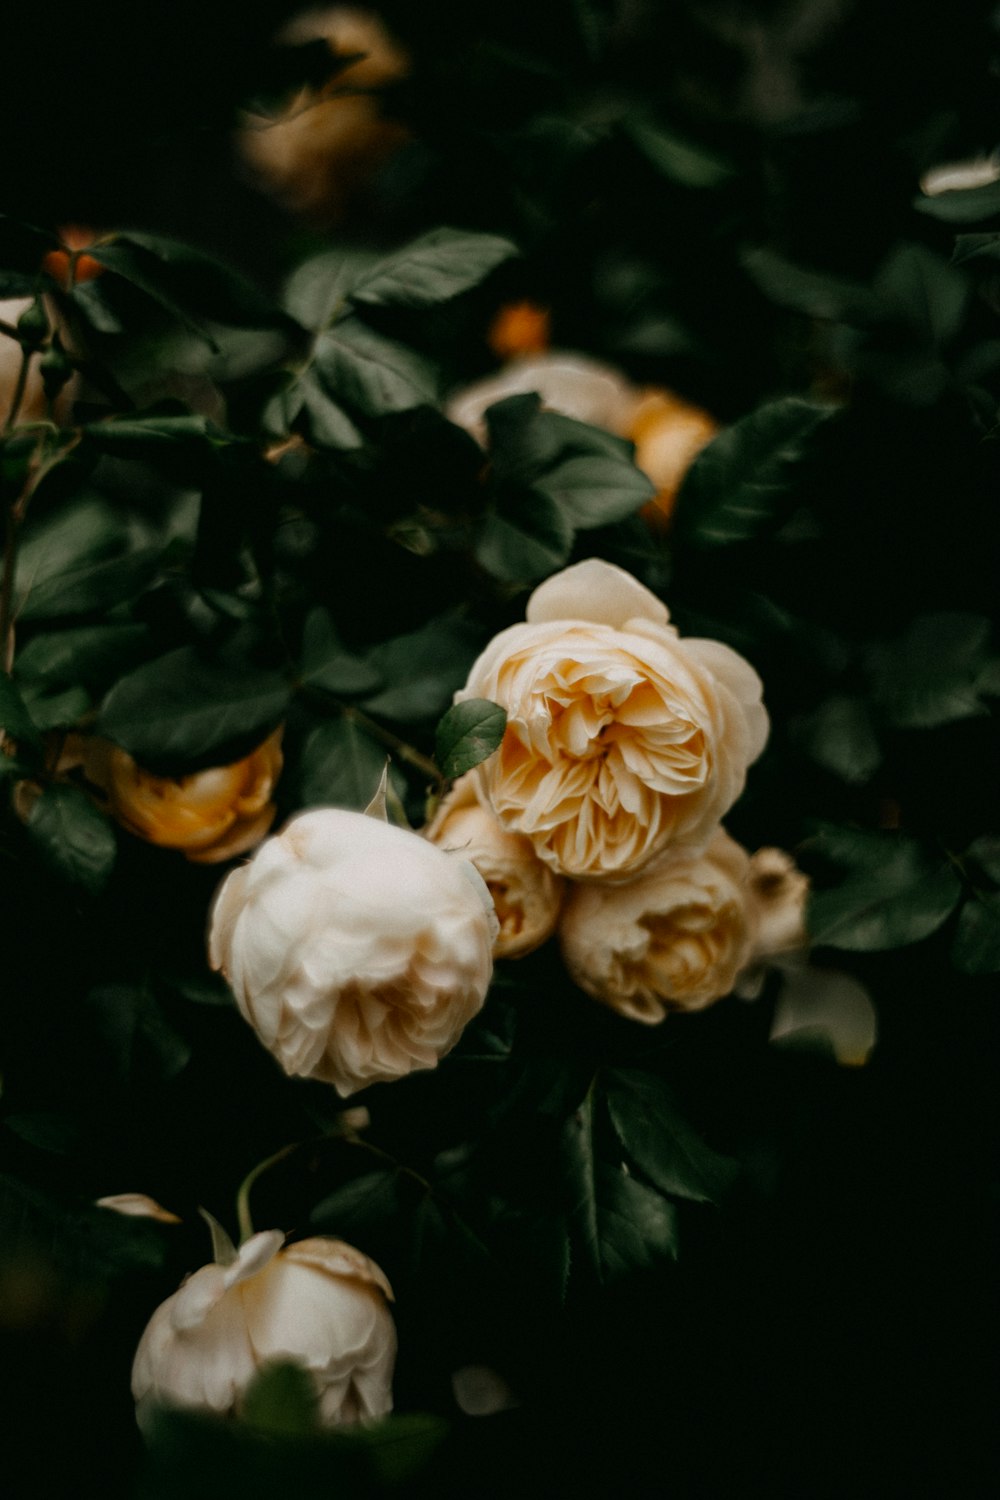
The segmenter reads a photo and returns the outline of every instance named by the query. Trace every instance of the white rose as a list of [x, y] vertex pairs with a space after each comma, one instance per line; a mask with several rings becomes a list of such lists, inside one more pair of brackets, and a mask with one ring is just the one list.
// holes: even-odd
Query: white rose
[[504, 831], [493, 814], [478, 801], [471, 776], [467, 775], [457, 782], [426, 830], [426, 836], [441, 848], [455, 852], [472, 862], [483, 878], [493, 900], [500, 928], [493, 947], [494, 957], [520, 957], [536, 949], [555, 931], [565, 883], [537, 858], [529, 838]]
[[498, 373], [463, 389], [451, 398], [445, 408], [448, 419], [467, 431], [484, 447], [487, 439], [485, 413], [490, 406], [513, 395], [537, 393], [544, 407], [579, 421], [625, 436], [638, 400], [638, 393], [628, 380], [612, 367], [575, 353], [559, 353], [519, 358], [511, 361]]
[[593, 558], [561, 571], [535, 590], [527, 605], [527, 622], [500, 632], [477, 660], [457, 698], [486, 698], [503, 706], [509, 718], [500, 750], [474, 771], [477, 793], [507, 831], [528, 836], [540, 858], [558, 873], [580, 880], [629, 877], [672, 844], [702, 847], [744, 788], [747, 769], [764, 747], [769, 727], [757, 674], [738, 653], [713, 640], [680, 639], [664, 605], [625, 570]]
[[294, 816], [279, 835], [267, 839], [249, 863], [229, 874], [214, 902], [209, 943], [210, 962], [228, 978], [242, 1013], [287, 1073], [330, 1082], [345, 1096], [368, 1084], [435, 1066], [483, 1004], [492, 973], [491, 949], [497, 925], [489, 892], [473, 865], [412, 833], [360, 813], [324, 808]]
[[274, 1230], [252, 1235], [229, 1265], [213, 1264], [202, 1267], [155, 1311], [140, 1340], [132, 1371], [132, 1390], [141, 1418], [146, 1404], [163, 1404], [227, 1415], [238, 1414], [247, 1389], [262, 1366], [272, 1362], [293, 1362], [308, 1370], [316, 1386], [320, 1421], [328, 1426], [377, 1419], [391, 1412], [391, 1384], [397, 1338], [387, 1302], [393, 1295], [383, 1272], [369, 1258], [342, 1242], [317, 1236], [282, 1248], [284, 1233]]

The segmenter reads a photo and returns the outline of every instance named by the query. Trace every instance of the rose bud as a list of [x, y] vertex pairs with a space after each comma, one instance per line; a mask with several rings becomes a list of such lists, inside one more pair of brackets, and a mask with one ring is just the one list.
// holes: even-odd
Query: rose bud
[[494, 354], [505, 360], [527, 355], [542, 353], [548, 349], [550, 341], [550, 315], [548, 309], [530, 300], [506, 303], [498, 310], [489, 327], [487, 341]]
[[491, 811], [478, 802], [470, 775], [457, 782], [424, 834], [440, 848], [452, 851], [471, 861], [487, 884], [500, 925], [493, 949], [494, 958], [516, 958], [531, 952], [549, 938], [555, 930], [565, 883], [538, 859], [528, 838], [504, 831]]
[[112, 815], [129, 831], [155, 845], [182, 851], [191, 862], [218, 863], [250, 850], [266, 835], [276, 813], [271, 797], [282, 766], [281, 729], [277, 730], [248, 756], [227, 766], [214, 767], [179, 778], [157, 776], [139, 766], [126, 751], [102, 739], [85, 740], [81, 751], [86, 778], [105, 792]]
[[393, 1292], [380, 1268], [353, 1247], [326, 1237], [308, 1238], [282, 1248], [284, 1233], [274, 1230], [252, 1235], [228, 1264], [210, 1264], [196, 1271], [155, 1311], [140, 1340], [132, 1370], [132, 1389], [141, 1422], [148, 1406], [161, 1404], [229, 1416], [239, 1414], [246, 1392], [260, 1370], [271, 1362], [293, 1362], [308, 1370], [316, 1388], [319, 1422], [328, 1426], [371, 1421], [387, 1415], [392, 1409], [391, 1385], [397, 1338], [387, 1303]]
[[754, 915], [747, 896], [751, 859], [721, 828], [703, 853], [673, 849], [631, 882], [620, 886], [576, 886], [569, 896], [560, 923], [560, 940], [566, 965], [575, 982], [591, 996], [631, 1019], [653, 1025], [664, 1020], [669, 1010], [698, 1010], [732, 992], [739, 975], [755, 955]]
[[749, 892], [755, 915], [757, 952], [765, 958], [802, 949], [807, 943], [806, 906], [810, 883], [808, 877], [799, 870], [789, 855], [780, 849], [767, 847], [759, 850], [751, 857]]
[[550, 577], [529, 597], [526, 622], [499, 633], [477, 660], [456, 699], [486, 698], [507, 710], [507, 727], [499, 750], [472, 773], [477, 795], [507, 831], [529, 837], [538, 856], [558, 873], [579, 880], [628, 878], [673, 844], [701, 847], [744, 788], [747, 768], [762, 751], [769, 730], [759, 677], [742, 657], [720, 642], [680, 638], [663, 604], [628, 572], [600, 560], [589, 559]]
[[644, 516], [659, 526], [670, 518], [683, 480], [694, 459], [719, 430], [718, 425], [708, 413], [665, 390], [653, 389], [643, 396], [632, 415], [626, 435], [635, 443], [635, 463], [657, 487], [657, 494], [643, 509]]
[[361, 813], [325, 808], [299, 814], [261, 847], [249, 864], [230, 873], [216, 897], [211, 920], [209, 962], [229, 980], [241, 1011], [288, 1074], [330, 1082], [344, 1097], [373, 1082], [436, 1066], [483, 1004], [492, 974], [491, 950], [498, 925], [489, 891], [468, 860], [445, 852], [418, 835]]
[[410, 136], [403, 124], [383, 117], [377, 91], [408, 73], [409, 61], [374, 12], [345, 5], [305, 11], [279, 35], [278, 45], [293, 46], [325, 40], [333, 58], [355, 57], [355, 61], [331, 71], [329, 83], [299, 90], [276, 119], [248, 113], [238, 137], [239, 149], [266, 189], [292, 211], [322, 223], [336, 223], [390, 155]]

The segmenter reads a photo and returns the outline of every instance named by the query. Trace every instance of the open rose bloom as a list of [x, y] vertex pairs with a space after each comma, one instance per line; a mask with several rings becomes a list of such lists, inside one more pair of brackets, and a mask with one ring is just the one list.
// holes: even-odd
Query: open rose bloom
[[209, 961], [229, 979], [241, 1011], [288, 1074], [330, 1082], [345, 1096], [369, 1084], [435, 1066], [483, 1004], [492, 974], [491, 950], [498, 925], [489, 892], [472, 864], [413, 833], [361, 813], [323, 807], [294, 817], [278, 835], [267, 840], [249, 864], [233, 871], [218, 891], [211, 919]]
[[716, 641], [680, 638], [663, 604], [632, 576], [616, 566], [592, 558], [554, 575], [531, 594], [526, 622], [499, 633], [478, 659], [457, 698], [484, 698], [502, 705], [509, 717], [501, 748], [474, 772], [476, 794], [506, 831], [528, 837], [538, 857], [557, 873], [575, 880], [621, 880], [635, 874], [670, 845], [703, 848], [744, 787], [747, 768], [759, 755], [769, 733], [759, 677], [740, 655]]
[[560, 921], [560, 939], [567, 968], [580, 988], [626, 1017], [648, 1024], [660, 1023], [671, 1010], [699, 1010], [732, 992], [768, 958], [805, 943], [804, 913], [807, 882], [780, 850], [765, 849], [751, 856], [720, 828], [704, 851], [676, 848], [668, 851], [628, 883], [612, 886], [580, 885], [573, 888]]
[[329, 1426], [379, 1419], [391, 1412], [396, 1333], [387, 1304], [393, 1293], [381, 1269], [353, 1247], [326, 1237], [312, 1237], [282, 1248], [285, 1235], [280, 1231], [265, 1231], [248, 1238], [229, 1264], [210, 1264], [197, 1271], [155, 1311], [142, 1336], [133, 1364], [132, 1389], [141, 1418], [147, 1405], [160, 1404], [229, 1415], [239, 1414], [246, 1392], [260, 1370], [269, 1363], [292, 1362], [308, 1370], [316, 1390], [319, 1420]]

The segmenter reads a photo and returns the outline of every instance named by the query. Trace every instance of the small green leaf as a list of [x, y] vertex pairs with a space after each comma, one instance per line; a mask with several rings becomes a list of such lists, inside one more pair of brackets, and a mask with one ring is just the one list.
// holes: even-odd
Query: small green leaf
[[834, 888], [812, 892], [808, 910], [808, 927], [814, 943], [858, 951], [873, 951], [898, 948], [923, 939], [935, 931], [953, 911], [961, 892], [960, 880], [950, 862], [924, 848], [917, 840], [900, 834], [872, 832], [827, 825], [803, 845], [803, 850], [844, 869], [846, 877]]
[[264, 1365], [247, 1389], [242, 1408], [242, 1416], [247, 1423], [264, 1432], [284, 1436], [305, 1436], [319, 1429], [318, 1398], [316, 1383], [307, 1369], [290, 1361]]
[[840, 322], [862, 327], [878, 321], [883, 315], [878, 297], [863, 283], [798, 265], [765, 247], [756, 247], [744, 252], [740, 258], [743, 267], [754, 282], [771, 301], [816, 319]]
[[34, 636], [18, 654], [16, 662], [17, 676], [25, 680], [43, 682], [45, 686], [102, 685], [116, 677], [142, 657], [149, 641], [149, 633], [145, 625], [125, 623], [70, 628]]
[[337, 323], [317, 340], [314, 355], [315, 368], [328, 395], [370, 416], [410, 410], [420, 405], [436, 403], [438, 387], [436, 373], [431, 363], [411, 350], [376, 333], [354, 316]]
[[352, 301], [372, 305], [400, 305], [410, 307], [426, 307], [446, 301], [479, 283], [499, 264], [517, 254], [516, 245], [499, 236], [442, 227], [431, 230], [364, 272], [349, 293]]
[[986, 616], [943, 612], [917, 617], [902, 635], [893, 641], [871, 646], [866, 659], [874, 702], [887, 722], [898, 728], [927, 728], [983, 714], [987, 709], [981, 698], [981, 673], [987, 665], [991, 627]]
[[681, 487], [674, 526], [677, 538], [697, 546], [710, 547], [742, 542], [771, 531], [781, 522], [795, 496], [802, 465], [820, 428], [837, 410], [791, 396], [765, 405], [717, 435], [695, 459]]
[[166, 444], [212, 440], [216, 444], [234, 444], [237, 440], [217, 427], [206, 417], [195, 414], [160, 414], [150, 413], [144, 416], [119, 417], [88, 424], [82, 428], [83, 434], [94, 446], [123, 457], [143, 456], [148, 453], [154, 454]]
[[342, 407], [328, 395], [321, 385], [314, 370], [308, 369], [301, 378], [297, 393], [300, 400], [300, 410], [304, 412], [307, 436], [316, 448], [338, 451], [355, 451], [364, 445], [363, 435]]
[[971, 976], [979, 976], [1000, 971], [1000, 891], [973, 893], [962, 907], [959, 916], [952, 949], [953, 962], [960, 971]]
[[285, 289], [284, 305], [290, 315], [305, 328], [316, 331], [326, 328], [336, 313], [344, 309], [352, 289], [377, 261], [377, 257], [372, 251], [340, 249], [314, 256], [296, 268]]
[[153, 528], [124, 514], [98, 493], [83, 493], [40, 518], [30, 517], [18, 553], [15, 588], [17, 614], [21, 620], [50, 619], [109, 608], [140, 593], [157, 571], [166, 543]]
[[8, 736], [19, 744], [26, 744], [39, 747], [41, 742], [38, 726], [34, 722], [17, 687], [9, 676], [0, 671], [0, 727]]
[[457, 778], [492, 755], [502, 742], [507, 720], [506, 712], [501, 706], [484, 699], [469, 699], [454, 705], [443, 717], [437, 726], [435, 757], [444, 777], [449, 780]]
[[57, 783], [45, 789], [32, 808], [28, 822], [28, 831], [43, 860], [59, 875], [93, 893], [99, 892], [107, 882], [114, 864], [117, 846], [113, 827], [81, 789]]
[[50, 694], [37, 691], [39, 684], [34, 684], [35, 691], [25, 692], [32, 718], [38, 730], [43, 732], [58, 728], [67, 728], [77, 723], [91, 708], [91, 696], [84, 687], [70, 687]]
[[118, 1077], [125, 1083], [140, 1087], [152, 1080], [159, 1081], [173, 1078], [187, 1065], [191, 1054], [190, 1046], [169, 1024], [151, 991], [145, 985], [107, 984], [90, 991], [87, 996], [87, 1003], [97, 1032], [103, 1042]]
[[813, 761], [851, 785], [864, 785], [882, 763], [882, 754], [867, 704], [862, 699], [845, 696], [836, 696], [830, 698], [811, 714], [797, 721], [792, 728], [795, 737]]
[[105, 699], [100, 712], [99, 732], [119, 744], [147, 769], [167, 771], [231, 763], [257, 745], [284, 717], [290, 698], [290, 687], [280, 673], [244, 666], [211, 662], [190, 647], [182, 647], [140, 667], [120, 680]]
[[711, 1149], [681, 1112], [670, 1089], [656, 1077], [636, 1069], [616, 1069], [604, 1075], [610, 1118], [623, 1148], [650, 1181], [663, 1193], [696, 1201], [718, 1203], [731, 1186], [738, 1169], [736, 1163]]

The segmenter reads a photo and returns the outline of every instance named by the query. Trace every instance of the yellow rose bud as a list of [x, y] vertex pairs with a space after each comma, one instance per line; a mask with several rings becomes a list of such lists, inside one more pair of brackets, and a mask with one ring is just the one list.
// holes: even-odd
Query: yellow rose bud
[[644, 507], [643, 514], [655, 526], [669, 520], [681, 484], [694, 459], [718, 431], [718, 425], [708, 413], [667, 391], [654, 389], [647, 392], [637, 404], [626, 435], [635, 443], [635, 463], [657, 487], [657, 495]]
[[539, 860], [529, 838], [503, 830], [493, 813], [477, 799], [473, 777], [467, 775], [457, 782], [426, 831], [426, 836], [441, 848], [460, 855], [472, 863], [483, 878], [492, 897], [500, 927], [493, 946], [494, 958], [516, 958], [531, 952], [549, 938], [555, 930], [565, 883]]
[[105, 792], [111, 812], [124, 827], [149, 843], [182, 851], [191, 862], [217, 863], [249, 850], [262, 840], [276, 815], [271, 796], [282, 766], [281, 729], [277, 730], [247, 757], [226, 766], [214, 767], [179, 778], [158, 776], [140, 767], [127, 752], [105, 740], [88, 740], [83, 751], [85, 772], [89, 780]]

